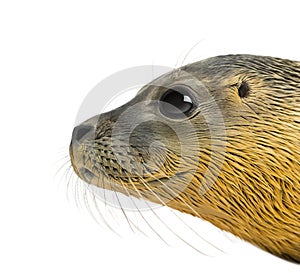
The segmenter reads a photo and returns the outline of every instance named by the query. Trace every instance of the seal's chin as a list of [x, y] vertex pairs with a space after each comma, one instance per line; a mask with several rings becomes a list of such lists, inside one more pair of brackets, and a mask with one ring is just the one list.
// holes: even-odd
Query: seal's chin
[[78, 177], [88, 183], [91, 183], [94, 178], [96, 177], [91, 170], [90, 171], [86, 165], [85, 167], [85, 156], [84, 149], [85, 145], [84, 142], [87, 141], [92, 141], [95, 137], [94, 133], [95, 127], [90, 124], [87, 124], [83, 123], [75, 127], [73, 131], [71, 142], [69, 146], [69, 152], [71, 163], [72, 166], [74, 170]]
[[84, 167], [82, 167], [81, 169], [80, 167], [79, 174], [80, 174], [79, 177], [83, 180], [89, 183], [93, 180], [97, 178], [91, 171]]
[[75, 164], [74, 152], [73, 151], [73, 145], [72, 140], [69, 146], [69, 152], [71, 164], [73, 168], [73, 169], [78, 176], [80, 176], [80, 174], [77, 167], [77, 164]]
[[79, 178], [84, 181], [90, 184], [94, 180], [97, 178], [96, 175], [85, 166], [84, 165], [82, 158], [79, 151], [81, 146], [75, 145], [71, 142], [70, 146], [69, 147], [70, 160], [74, 171]]

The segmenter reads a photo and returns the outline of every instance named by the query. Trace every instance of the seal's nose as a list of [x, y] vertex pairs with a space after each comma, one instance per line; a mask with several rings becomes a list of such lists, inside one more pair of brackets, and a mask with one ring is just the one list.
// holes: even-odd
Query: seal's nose
[[91, 138], [94, 132], [94, 127], [90, 125], [80, 125], [76, 127], [75, 127], [73, 131], [72, 138], [72, 143], [80, 143], [81, 140], [85, 138]]

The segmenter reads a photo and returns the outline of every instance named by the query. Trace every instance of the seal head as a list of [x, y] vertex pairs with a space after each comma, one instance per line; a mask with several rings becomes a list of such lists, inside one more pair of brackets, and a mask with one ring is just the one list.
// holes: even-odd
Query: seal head
[[70, 149], [70, 156], [74, 170], [81, 179], [100, 188], [109, 189], [164, 205], [209, 221], [218, 227], [254, 244], [271, 253], [285, 259], [300, 263], [300, 63], [277, 58], [246, 55], [226, 55], [212, 58], [184, 66], [155, 80], [148, 85], [143, 87], [132, 101], [110, 112], [100, 114], [84, 122], [74, 129]]

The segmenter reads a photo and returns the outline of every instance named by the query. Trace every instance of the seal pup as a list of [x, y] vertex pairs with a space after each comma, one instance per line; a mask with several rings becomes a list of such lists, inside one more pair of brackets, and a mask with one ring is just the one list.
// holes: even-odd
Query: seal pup
[[227, 55], [214, 57], [184, 66], [160, 77], [142, 88], [134, 99], [122, 106], [109, 112], [97, 115], [74, 128], [70, 149], [71, 162], [75, 172], [83, 180], [100, 188], [109, 189], [139, 198], [146, 199], [201, 218], [210, 222], [221, 229], [231, 233], [267, 251], [284, 259], [300, 263], [300, 62], [270, 57], [247, 55]]

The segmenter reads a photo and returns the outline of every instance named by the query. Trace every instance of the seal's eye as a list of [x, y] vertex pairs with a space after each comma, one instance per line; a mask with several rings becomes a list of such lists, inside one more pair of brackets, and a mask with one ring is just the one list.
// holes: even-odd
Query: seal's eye
[[178, 87], [174, 87], [176, 88], [168, 89], [160, 99], [159, 107], [162, 114], [170, 118], [182, 118], [185, 116], [187, 116], [194, 107], [194, 105], [192, 97], [186, 89], [188, 88]]

